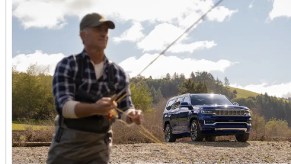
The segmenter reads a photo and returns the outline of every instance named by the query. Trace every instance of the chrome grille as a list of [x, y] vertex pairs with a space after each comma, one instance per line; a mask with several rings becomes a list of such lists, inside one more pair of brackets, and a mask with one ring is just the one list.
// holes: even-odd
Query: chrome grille
[[244, 116], [245, 115], [245, 111], [243, 110], [216, 110], [215, 113], [216, 115], [221, 116]]

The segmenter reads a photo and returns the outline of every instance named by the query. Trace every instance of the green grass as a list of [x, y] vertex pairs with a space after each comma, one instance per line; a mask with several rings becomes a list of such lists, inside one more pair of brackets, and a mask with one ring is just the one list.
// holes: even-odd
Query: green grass
[[235, 90], [237, 91], [237, 97], [235, 98], [242, 98], [255, 97], [260, 94], [255, 92], [254, 92], [238, 88], [230, 87], [229, 88], [229, 89], [232, 93], [234, 89]]
[[36, 130], [46, 130], [50, 128], [51, 128], [51, 126], [37, 125], [24, 124], [16, 123], [12, 123], [12, 130], [25, 130], [29, 129]]

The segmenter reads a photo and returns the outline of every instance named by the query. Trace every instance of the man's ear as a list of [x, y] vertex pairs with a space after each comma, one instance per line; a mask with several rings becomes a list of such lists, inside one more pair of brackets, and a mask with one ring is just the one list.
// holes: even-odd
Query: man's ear
[[80, 36], [82, 40], [86, 37], [86, 32], [84, 31], [80, 31]]
[[83, 30], [84, 31], [80, 31], [80, 37], [82, 41], [83, 45], [84, 43], [84, 41], [87, 36], [87, 32]]

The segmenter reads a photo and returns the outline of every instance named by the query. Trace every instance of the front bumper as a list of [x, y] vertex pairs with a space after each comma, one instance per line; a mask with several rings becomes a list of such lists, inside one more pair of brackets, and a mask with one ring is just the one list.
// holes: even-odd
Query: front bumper
[[251, 118], [249, 117], [205, 117], [201, 120], [199, 120], [200, 128], [201, 132], [205, 134], [222, 135], [231, 135], [241, 133], [249, 133], [251, 128]]

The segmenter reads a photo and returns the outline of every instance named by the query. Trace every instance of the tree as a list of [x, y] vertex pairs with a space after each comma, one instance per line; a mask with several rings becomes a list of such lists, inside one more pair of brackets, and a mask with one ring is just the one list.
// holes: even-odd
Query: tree
[[251, 134], [253, 134], [255, 139], [259, 139], [264, 137], [265, 135], [265, 121], [264, 117], [261, 116], [257, 114], [252, 114], [252, 129], [253, 133]]
[[207, 87], [205, 83], [202, 83], [200, 82], [196, 84], [195, 82], [190, 79], [186, 80], [185, 80], [179, 88], [179, 92], [180, 94], [187, 93], [207, 93]]
[[189, 93], [195, 93], [196, 89], [195, 87], [195, 83], [190, 79], [186, 80], [185, 80], [179, 88], [179, 92], [180, 94]]
[[192, 72], [191, 71], [190, 78], [191, 80], [195, 80], [195, 74]]
[[205, 83], [199, 83], [196, 85], [196, 89], [195, 93], [207, 93], [208, 92], [207, 87]]
[[53, 98], [51, 91], [52, 91], [51, 82], [51, 77], [44, 74], [40, 74], [36, 66], [33, 65], [28, 68], [27, 73], [20, 73], [13, 69], [12, 76], [12, 119], [15, 120], [23, 119], [27, 120], [32, 119], [36, 120], [51, 119], [55, 114]]
[[288, 137], [289, 133], [288, 125], [287, 121], [283, 120], [280, 120], [273, 118], [267, 122], [265, 126], [266, 132], [265, 131], [266, 135], [267, 136], [271, 138], [276, 137], [276, 138], [279, 137]]
[[135, 108], [140, 109], [144, 111], [147, 111], [151, 109], [152, 105], [153, 98], [152, 98], [150, 90], [146, 83], [140, 81], [136, 83], [131, 83], [130, 87], [131, 91], [131, 94], [132, 100], [135, 106]]
[[152, 85], [151, 90], [151, 94], [153, 99], [153, 103], [155, 104], [162, 100], [163, 98], [162, 92], [161, 91], [159, 87], [157, 91]]
[[227, 87], [229, 87], [230, 83], [227, 77], [225, 77], [224, 80], [224, 85]]

